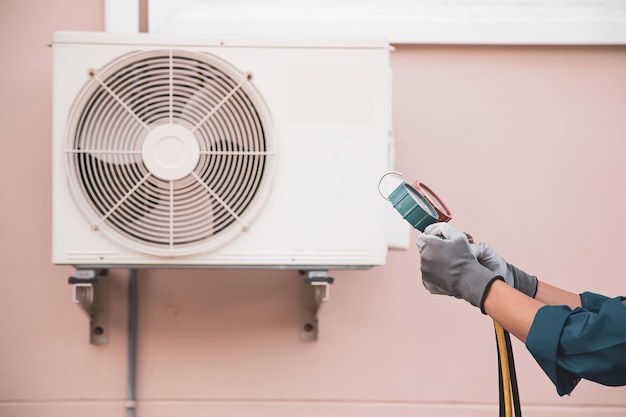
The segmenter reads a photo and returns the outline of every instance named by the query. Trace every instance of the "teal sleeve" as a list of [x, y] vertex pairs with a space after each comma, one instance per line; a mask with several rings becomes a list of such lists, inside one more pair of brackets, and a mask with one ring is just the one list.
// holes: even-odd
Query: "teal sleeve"
[[535, 359], [554, 384], [559, 395], [569, 394], [575, 387], [581, 378], [593, 381], [604, 385], [615, 386], [626, 385], [626, 309], [623, 303], [624, 298], [606, 298], [589, 293], [581, 294], [581, 300], [590, 310], [583, 308], [572, 309], [566, 306], [545, 306], [539, 309], [531, 326], [526, 342], [526, 346]]
[[580, 295], [581, 303], [583, 309], [593, 312], [598, 312], [602, 304], [606, 301], [610, 299], [610, 298], [603, 295], [593, 293], [589, 292], [585, 292]]

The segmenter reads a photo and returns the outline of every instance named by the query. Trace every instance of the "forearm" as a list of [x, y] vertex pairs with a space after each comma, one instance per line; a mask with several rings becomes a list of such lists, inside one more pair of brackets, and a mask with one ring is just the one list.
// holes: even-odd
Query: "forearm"
[[581, 306], [581, 302], [580, 295], [575, 293], [570, 292], [551, 285], [541, 281], [538, 281], [537, 290], [535, 297], [535, 299], [546, 305], [567, 305], [573, 309]]
[[483, 306], [486, 313], [495, 321], [501, 325], [517, 338], [523, 342], [525, 342], [537, 311], [544, 305], [541, 301], [531, 298], [509, 286], [505, 282], [497, 280], [491, 285], [485, 298]]

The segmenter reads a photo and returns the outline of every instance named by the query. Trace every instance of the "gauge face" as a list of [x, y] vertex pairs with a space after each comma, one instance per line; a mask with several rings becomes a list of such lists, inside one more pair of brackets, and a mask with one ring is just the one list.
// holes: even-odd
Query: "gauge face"
[[449, 209], [440, 197], [425, 184], [417, 181], [412, 185], [433, 207], [437, 213], [438, 217], [438, 222], [447, 222], [451, 220], [452, 215]]
[[92, 227], [124, 246], [147, 253], [170, 256], [185, 255], [218, 248], [249, 227], [268, 197], [275, 151], [269, 110], [251, 81], [251, 76], [240, 71], [221, 59], [209, 54], [178, 50], [154, 50], [125, 55], [98, 71], [93, 70], [74, 105], [65, 150], [68, 175], [74, 198]]
[[405, 188], [408, 194], [419, 207], [425, 212], [433, 217], [437, 218], [438, 216], [437, 212], [435, 211], [433, 206], [429, 203], [425, 197], [412, 187], [405, 183]]

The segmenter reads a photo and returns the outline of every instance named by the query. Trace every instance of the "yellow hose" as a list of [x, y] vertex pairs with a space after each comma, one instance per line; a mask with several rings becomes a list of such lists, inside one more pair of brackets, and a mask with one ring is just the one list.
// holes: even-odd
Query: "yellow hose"
[[497, 342], [501, 365], [501, 369], [503, 385], [504, 397], [505, 413], [506, 417], [512, 417], [511, 382], [507, 350], [504, 329], [500, 324], [494, 321], [494, 325], [496, 334]]

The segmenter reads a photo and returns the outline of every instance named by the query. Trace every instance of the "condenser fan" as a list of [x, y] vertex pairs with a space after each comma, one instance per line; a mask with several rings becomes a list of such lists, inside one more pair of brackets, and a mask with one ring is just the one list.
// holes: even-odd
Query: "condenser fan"
[[182, 256], [221, 247], [249, 227], [267, 199], [272, 173], [274, 146], [269, 112], [262, 98], [252, 83], [250, 74], [243, 73], [227, 62], [211, 54], [179, 50], [152, 50], [132, 53], [119, 58], [100, 70], [90, 70], [89, 80], [80, 93], [71, 112], [66, 149], [66, 158], [72, 194], [92, 228], [125, 247], [148, 254], [167, 256]]

